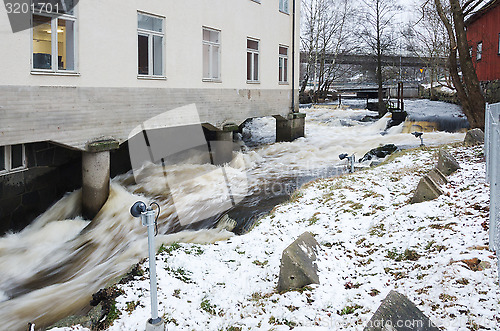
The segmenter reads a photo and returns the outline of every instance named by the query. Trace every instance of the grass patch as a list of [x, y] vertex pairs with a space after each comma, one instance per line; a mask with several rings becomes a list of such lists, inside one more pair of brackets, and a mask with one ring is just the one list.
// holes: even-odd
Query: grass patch
[[181, 248], [181, 245], [175, 242], [170, 245], [164, 246], [166, 245], [162, 244], [158, 251], [158, 254], [165, 253], [169, 255], [171, 255], [172, 252]]
[[406, 261], [417, 261], [421, 256], [415, 250], [407, 249], [402, 253], [398, 253], [398, 252], [395, 248], [393, 249], [388, 251], [386, 255], [386, 257], [393, 260], [397, 262]]
[[342, 316], [345, 315], [353, 314], [357, 309], [364, 308], [361, 306], [356, 304], [356, 305], [351, 306], [347, 306], [345, 307], [340, 311], [338, 311], [338, 314]]

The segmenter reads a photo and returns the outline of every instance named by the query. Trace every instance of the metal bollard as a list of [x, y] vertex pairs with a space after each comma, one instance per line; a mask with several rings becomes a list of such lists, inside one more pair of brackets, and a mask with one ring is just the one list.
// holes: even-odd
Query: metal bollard
[[158, 315], [157, 283], [155, 253], [155, 239], [154, 241], [155, 233], [155, 212], [151, 207], [147, 207], [142, 201], [137, 201], [131, 208], [130, 213], [135, 217], [140, 217], [143, 226], [147, 226], [148, 236], [149, 269], [150, 271], [150, 286], [151, 308], [151, 318], [146, 323], [146, 331], [162, 331], [165, 329], [164, 322]]

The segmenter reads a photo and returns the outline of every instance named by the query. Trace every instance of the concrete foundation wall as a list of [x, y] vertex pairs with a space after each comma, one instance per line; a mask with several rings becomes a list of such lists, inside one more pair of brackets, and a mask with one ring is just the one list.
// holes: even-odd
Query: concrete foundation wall
[[[53, 141], [77, 149], [83, 149], [86, 142], [99, 136], [111, 136], [121, 143], [125, 141], [132, 129], [146, 120], [167, 111], [191, 104], [196, 104], [202, 123], [209, 123], [220, 129], [226, 123], [232, 122], [239, 125], [249, 118], [276, 115], [286, 116], [290, 112], [292, 95], [291, 90], [215, 89], [174, 89], [128, 88], [55, 87], [13, 86], [0, 86], [0, 146], [4, 145], [44, 141]], [[298, 100], [298, 91], [296, 91], [296, 100]]]
[[0, 175], [0, 235], [10, 230], [15, 231], [21, 230], [31, 222], [66, 193], [81, 187], [81, 153], [43, 142], [44, 143], [26, 144], [27, 169], [7, 174]]

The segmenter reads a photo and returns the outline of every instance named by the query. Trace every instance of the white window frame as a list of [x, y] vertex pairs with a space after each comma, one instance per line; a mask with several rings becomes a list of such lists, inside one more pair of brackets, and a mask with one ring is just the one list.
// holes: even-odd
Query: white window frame
[[[288, 53], [289, 55], [289, 47], [285, 45], [279, 45], [279, 49], [281, 48], [285, 48], [287, 52], [287, 54], [285, 55], [278, 52], [279, 58], [279, 62], [278, 71], [279, 69], [278, 78], [279, 84], [287, 84], [289, 83], [288, 78], [288, 74], [289, 58]], [[285, 68], [285, 59], [287, 63], [286, 70]], [[280, 72], [281, 74], [282, 80], [280, 80]]]
[[26, 155], [25, 145], [24, 144], [20, 144], [22, 147], [22, 166], [16, 168], [12, 168], [12, 145], [1, 146], [4, 147], [4, 158], [5, 162], [4, 166], [5, 168], [4, 170], [0, 170], [0, 174], [5, 174], [17, 171], [26, 169], [27, 168]]
[[[31, 67], [31, 72], [34, 74], [40, 73], [68, 75], [78, 75], [78, 34], [77, 4], [73, 9], [73, 14], [48, 14], [43, 12], [39, 13], [40, 12], [31, 13], [30, 20], [31, 20], [30, 37], [31, 44], [30, 45], [31, 55], [30, 59]], [[34, 52], [33, 45], [34, 41], [33, 26], [33, 17], [34, 15], [38, 16], [49, 17], [51, 18], [51, 69], [44, 69], [34, 68], [33, 53]], [[74, 69], [72, 70], [58, 68], [58, 56], [54, 56], [54, 54], [58, 54], [58, 37], [57, 28], [59, 19], [70, 21], [74, 21]]]
[[289, 0], [279, 0], [279, 11], [286, 14], [289, 14]]
[[[260, 40], [255, 38], [247, 37], [246, 41], [247, 43], [247, 50], [246, 54], [247, 60], [248, 62], [248, 54], [250, 53], [252, 54], [251, 59], [251, 79], [249, 80], [247, 76], [247, 83], [260, 83], [260, 69], [261, 65], [260, 54]], [[257, 50], [248, 48], [248, 41], [252, 41], [257, 42]], [[257, 78], [256, 80], [254, 79], [255, 75], [255, 62], [254, 64], [255, 58], [254, 54], [256, 54], [259, 60], [258, 59], [257, 72]], [[247, 71], [245, 69], [245, 75], [247, 75]], [[248, 64], [247, 62], [247, 67], [245, 68], [248, 68]]]
[[[202, 27], [202, 50], [204, 45], [209, 45], [209, 57], [208, 62], [209, 70], [209, 77], [204, 77], [204, 69], [202, 74], [203, 76], [203, 81], [210, 82], [221, 82], [221, 30], [219, 30], [207, 27]], [[219, 35], [219, 43], [204, 40], [203, 33], [205, 30], [213, 32], [217, 32]], [[212, 65], [213, 61], [213, 53], [214, 55], [213, 49], [214, 45], [218, 47], [217, 57], [218, 55], [218, 71], [216, 76], [214, 78]]]
[[[148, 74], [139, 74], [138, 72], [139, 68], [137, 66], [137, 77], [141, 79], [166, 79], [166, 60], [165, 62], [166, 56], [165, 52], [166, 46], [165, 39], [165, 17], [144, 12], [138, 10], [136, 18], [136, 23], [137, 21], [138, 15], [148, 16], [162, 20], [162, 32], [160, 32], [144, 29], [137, 27], [137, 36], [141, 35], [148, 37]], [[158, 36], [162, 37], [162, 71], [161, 75], [154, 75], [153, 46], [153, 36]], [[138, 66], [139, 49], [139, 45], [137, 45], [137, 59], [136, 63]]]
[[496, 54], [500, 55], [500, 32], [498, 35], [498, 53]]
[[477, 43], [476, 50], [477, 51], [476, 56], [476, 61], [478, 61], [482, 60], [483, 50], [483, 42], [481, 41]]

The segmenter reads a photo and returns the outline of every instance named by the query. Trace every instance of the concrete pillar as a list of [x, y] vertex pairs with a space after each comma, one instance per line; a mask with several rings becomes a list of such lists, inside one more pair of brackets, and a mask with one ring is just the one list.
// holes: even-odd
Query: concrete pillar
[[210, 141], [210, 145], [213, 164], [218, 165], [222, 165], [231, 161], [233, 154], [233, 130], [223, 130], [221, 131], [215, 131], [215, 140]]
[[289, 118], [284, 118], [280, 116], [275, 116], [276, 120], [276, 142], [290, 142], [300, 137], [305, 137], [305, 118], [306, 114], [302, 113], [294, 113], [289, 115]]
[[84, 216], [90, 219], [94, 218], [108, 199], [110, 180], [110, 150], [119, 148], [118, 142], [114, 140], [102, 140], [93, 142], [87, 144], [87, 148], [82, 154], [82, 212]]

